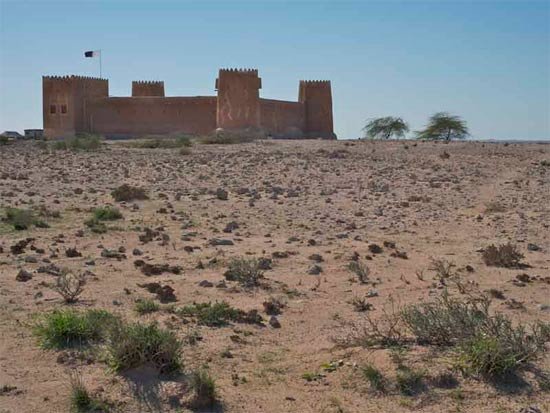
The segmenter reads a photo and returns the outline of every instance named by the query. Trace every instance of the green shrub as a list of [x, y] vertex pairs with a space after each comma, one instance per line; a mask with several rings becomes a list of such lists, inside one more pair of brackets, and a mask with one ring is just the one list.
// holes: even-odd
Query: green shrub
[[372, 390], [379, 392], [385, 392], [385, 380], [382, 373], [376, 367], [371, 364], [369, 364], [361, 368], [362, 376], [368, 381], [370, 386]]
[[139, 366], [148, 363], [152, 363], [158, 368], [161, 373], [168, 373], [178, 371], [181, 367], [181, 350], [182, 344], [173, 332], [158, 327], [157, 323], [145, 324], [136, 323], [130, 324], [118, 323], [111, 331], [108, 342], [107, 349], [109, 356], [109, 362], [112, 368], [116, 371], [120, 371]]
[[30, 210], [15, 208], [7, 208], [5, 214], [4, 221], [9, 224], [12, 225], [15, 230], [27, 230], [33, 225], [39, 228], [47, 228], [48, 224], [35, 217], [34, 213]]
[[229, 281], [238, 281], [243, 287], [250, 288], [258, 286], [260, 281], [263, 277], [263, 272], [259, 260], [255, 259], [235, 258], [229, 262], [229, 267], [223, 276]]
[[74, 372], [70, 377], [70, 403], [71, 411], [77, 413], [84, 413], [99, 412], [106, 413], [109, 411], [109, 407], [104, 403], [91, 396], [84, 383], [80, 374]]
[[189, 383], [190, 388], [193, 394], [192, 405], [196, 408], [204, 408], [213, 406], [216, 402], [216, 386], [215, 381], [206, 369], [200, 369], [199, 370], [192, 372], [190, 376]]
[[420, 344], [454, 346], [458, 348], [458, 363], [463, 372], [488, 376], [498, 377], [514, 371], [524, 364], [534, 360], [545, 351], [545, 345], [550, 339], [550, 324], [538, 322], [533, 324], [528, 328], [522, 325], [514, 325], [510, 319], [502, 314], [489, 314], [489, 300], [485, 298], [476, 300], [472, 299], [464, 302], [450, 298], [445, 293], [437, 302], [411, 305], [401, 312], [405, 324]]
[[9, 142], [9, 138], [6, 136], [1, 135], [0, 138], [0, 145], [7, 145]]
[[93, 213], [94, 219], [100, 221], [111, 221], [121, 219], [124, 217], [118, 209], [119, 208], [108, 206], [104, 206], [106, 207], [94, 208]]
[[483, 376], [496, 377], [505, 375], [513, 371], [521, 360], [521, 353], [516, 353], [505, 347], [496, 337], [488, 337], [478, 336], [464, 343], [460, 347], [459, 366], [465, 372]]
[[83, 223], [90, 228], [93, 233], [97, 233], [99, 234], [106, 233], [108, 230], [107, 226], [102, 222], [98, 220], [96, 218], [92, 218], [88, 220]]
[[487, 322], [490, 317], [488, 311], [490, 301], [486, 299], [462, 301], [451, 298], [446, 293], [434, 302], [415, 304], [405, 307], [402, 311], [402, 317], [405, 324], [415, 337], [419, 344], [446, 345], [451, 345], [474, 336], [482, 324]]
[[148, 199], [144, 189], [137, 187], [131, 186], [127, 184], [123, 184], [111, 192], [112, 196], [116, 202], [138, 200], [144, 200]]
[[406, 367], [402, 366], [398, 371], [396, 377], [396, 381], [399, 391], [403, 394], [408, 396], [412, 396], [422, 391], [425, 387], [424, 379], [426, 375], [425, 371], [421, 370], [416, 370]]
[[179, 154], [185, 156], [190, 155], [192, 152], [190, 148], [188, 147], [183, 147], [179, 149]]
[[235, 144], [251, 142], [255, 140], [263, 138], [262, 132], [246, 131], [217, 131], [217, 132], [204, 136], [200, 139], [200, 143], [205, 144]]
[[175, 137], [153, 137], [148, 139], [135, 141], [131, 142], [128, 146], [141, 149], [156, 149], [161, 148], [166, 149], [188, 147], [192, 146], [192, 141], [190, 137], [185, 135]]
[[522, 266], [521, 261], [524, 257], [524, 255], [520, 253], [515, 245], [510, 243], [497, 246], [491, 245], [483, 250], [482, 257], [486, 265], [491, 266], [510, 268], [518, 268]]
[[74, 346], [82, 346], [94, 341], [98, 341], [104, 338], [107, 332], [108, 327], [114, 322], [115, 317], [107, 311], [101, 310], [89, 310], [85, 312], [79, 312], [72, 309], [54, 310], [55, 311], [39, 316], [35, 324], [33, 330], [34, 335], [38, 337], [40, 346], [47, 349], [57, 349]]
[[90, 134], [79, 134], [77, 135], [63, 140], [59, 140], [52, 143], [52, 148], [55, 150], [62, 150], [85, 151], [94, 151], [99, 149], [102, 145], [102, 141], [101, 137], [96, 135]]
[[227, 325], [230, 321], [246, 323], [261, 323], [262, 319], [260, 315], [255, 311], [245, 312], [242, 310], [231, 307], [227, 302], [217, 302], [213, 304], [210, 302], [205, 303], [196, 303], [182, 307], [174, 311], [179, 315], [185, 317], [195, 317], [198, 324], [213, 327], [218, 327]]
[[150, 299], [141, 299], [143, 300], [138, 300], [135, 305], [135, 310], [139, 315], [147, 314], [158, 311], [160, 308], [159, 304], [154, 301]]

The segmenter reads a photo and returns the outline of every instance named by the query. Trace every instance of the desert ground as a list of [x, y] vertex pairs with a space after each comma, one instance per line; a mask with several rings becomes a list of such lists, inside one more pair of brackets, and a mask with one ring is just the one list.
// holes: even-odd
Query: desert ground
[[[92, 397], [105, 403], [98, 411], [129, 412], [403, 412], [550, 412], [549, 349], [521, 368], [516, 378], [499, 382], [458, 370], [454, 347], [421, 343], [403, 326], [403, 342], [386, 345], [361, 342], [361, 331], [373, 332], [373, 322], [407, 306], [434, 301], [446, 295], [458, 301], [484, 295], [491, 297], [490, 313], [504, 315], [516, 324], [550, 323], [550, 145], [465, 142], [357, 141], [263, 141], [231, 145], [194, 145], [190, 150], [133, 148], [112, 141], [95, 151], [50, 150], [30, 142], [0, 146], [0, 215], [10, 207], [33, 211], [43, 224], [17, 230], [5, 218], [0, 225], [0, 413], [70, 412], [71, 378], [77, 373]], [[116, 370], [104, 358], [105, 342], [45, 349], [35, 331], [39, 319], [57, 309], [80, 312], [103, 308], [126, 322], [153, 323], [173, 333], [181, 343], [181, 367], [177, 373], [161, 374], [153, 363]], [[225, 302], [245, 315], [210, 326], [178, 308], [207, 302]], [[192, 403], [188, 375], [199, 368], [215, 379], [216, 403], [199, 407]], [[521, 264], [510, 268], [486, 264], [481, 253], [489, 246], [511, 244], [522, 254]], [[63, 268], [86, 281], [76, 302], [68, 304], [54, 288]], [[244, 283], [227, 276], [228, 267], [235, 258], [261, 263], [256, 282]], [[100, 223], [101, 232], [86, 224], [96, 207], [116, 206], [123, 218]], [[144, 190], [149, 199], [115, 202], [111, 192], [124, 183]], [[420, 372], [414, 389], [407, 391], [398, 385], [398, 376], [405, 370]], [[385, 386], [377, 388], [366, 377], [366, 365], [373, 366], [384, 378]], [[143, 301], [156, 303], [150, 312], [137, 313], [136, 306]], [[168, 293], [167, 303], [155, 288]]]

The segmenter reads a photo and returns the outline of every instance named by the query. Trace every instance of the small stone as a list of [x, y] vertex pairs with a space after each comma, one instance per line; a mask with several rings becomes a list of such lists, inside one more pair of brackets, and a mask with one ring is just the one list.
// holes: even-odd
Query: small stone
[[141, 256], [143, 254], [141, 250], [137, 248], [134, 248], [132, 252], [133, 255], [136, 256]]
[[214, 286], [215, 285], [211, 282], [207, 280], [203, 280], [197, 284], [201, 287], [210, 288]]
[[323, 271], [321, 266], [317, 265], [313, 265], [308, 271], [308, 274], [313, 275], [318, 275]]
[[218, 200], [228, 200], [228, 192], [225, 190], [221, 188], [218, 188], [216, 191], [215, 195]]
[[532, 243], [528, 243], [527, 248], [530, 251], [539, 251], [540, 249], [541, 248], [537, 245]]
[[276, 328], [281, 328], [281, 325], [279, 321], [276, 316], [271, 316], [269, 320], [269, 323], [271, 327]]
[[32, 279], [32, 274], [29, 272], [23, 269], [22, 268], [16, 276], [16, 281], [22, 282], [26, 282]]

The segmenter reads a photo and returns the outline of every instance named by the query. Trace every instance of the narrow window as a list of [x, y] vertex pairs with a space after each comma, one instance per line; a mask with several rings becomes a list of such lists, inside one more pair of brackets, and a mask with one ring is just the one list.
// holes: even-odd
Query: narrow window
[[55, 114], [56, 112], [56, 106], [54, 105], [50, 105], [50, 112], [51, 114]]
[[62, 114], [66, 114], [67, 112], [67, 105], [63, 104], [62, 106], [61, 104], [61, 112]]

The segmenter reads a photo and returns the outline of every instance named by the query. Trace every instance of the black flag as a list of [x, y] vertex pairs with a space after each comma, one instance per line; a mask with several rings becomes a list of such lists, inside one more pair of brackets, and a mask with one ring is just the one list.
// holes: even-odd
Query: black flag
[[95, 57], [99, 56], [100, 52], [98, 51], [87, 51], [84, 53], [85, 57]]

